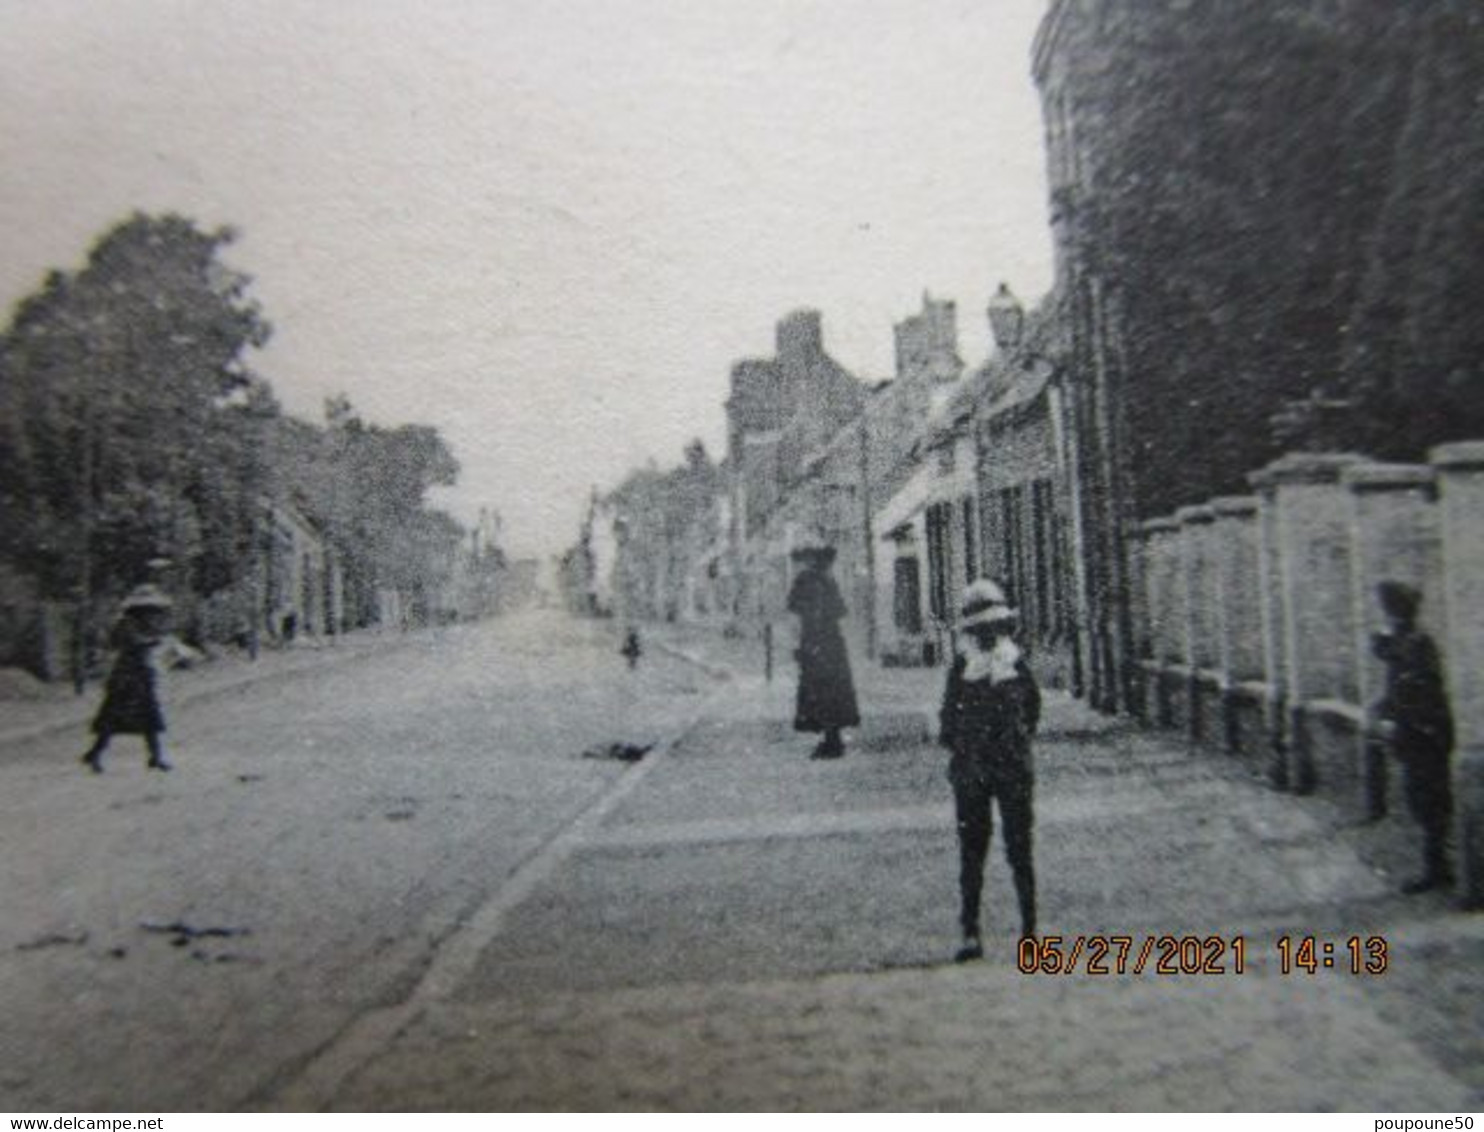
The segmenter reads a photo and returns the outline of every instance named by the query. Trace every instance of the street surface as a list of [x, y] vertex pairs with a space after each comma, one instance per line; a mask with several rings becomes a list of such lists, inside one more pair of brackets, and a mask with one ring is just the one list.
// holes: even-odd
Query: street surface
[[[168, 745], [174, 773], [145, 773], [143, 746], [135, 736], [115, 739], [100, 777], [87, 774], [75, 761], [87, 742], [83, 727], [0, 748], [0, 1086], [0, 1110], [232, 1109], [267, 1095], [359, 1014], [407, 994], [439, 942], [528, 858], [625, 773], [623, 763], [578, 757], [598, 740], [660, 738], [699, 701], [708, 679], [680, 661], [658, 658], [631, 677], [590, 625], [530, 617], [425, 635], [349, 664], [249, 686], [171, 712]], [[250, 934], [200, 937], [176, 948], [171, 935], [142, 929], [143, 923], [246, 930]]]
[[[1053, 694], [1038, 755], [1037, 861], [1046, 933], [1245, 937], [1247, 973], [1217, 975], [1026, 975], [1016, 970], [1008, 873], [996, 841], [987, 882], [987, 959], [955, 967], [956, 855], [943, 753], [923, 740], [942, 674], [861, 669], [864, 738], [838, 763], [807, 761], [810, 742], [787, 729], [790, 670], [768, 686], [749, 645], [653, 633], [637, 673], [624, 670], [609, 627], [537, 614], [391, 641], [384, 649], [186, 703], [171, 715], [172, 775], [146, 775], [137, 739], [118, 740], [99, 779], [77, 768], [81, 729], [0, 744], [0, 1005], [0, 1110], [628, 1108], [632, 1109], [1478, 1109], [1484, 1096], [1484, 920], [1451, 910], [1445, 897], [1403, 898], [1395, 891], [1413, 862], [1375, 852], [1376, 829], [1342, 828], [1323, 802], [1268, 792], [1244, 765], [1095, 715]], [[1279, 972], [1275, 940], [1283, 935], [1385, 936], [1390, 946], [1387, 974]], [[585, 748], [614, 741], [660, 744], [639, 764], [579, 757]], [[247, 930], [187, 938], [142, 924]]]

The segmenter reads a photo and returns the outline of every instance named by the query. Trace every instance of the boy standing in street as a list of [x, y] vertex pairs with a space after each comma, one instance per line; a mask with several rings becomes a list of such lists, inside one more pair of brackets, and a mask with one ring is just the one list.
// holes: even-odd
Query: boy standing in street
[[985, 860], [993, 829], [992, 808], [997, 801], [1004, 828], [1005, 850], [1013, 875], [1020, 910], [1022, 938], [1036, 935], [1036, 903], [1032, 848], [1033, 820], [1033, 770], [1031, 742], [1040, 721], [1040, 692], [1013, 634], [1018, 617], [997, 584], [983, 579], [966, 587], [961, 610], [961, 649], [949, 673], [940, 716], [939, 742], [952, 752], [948, 773], [955, 797], [960, 858], [961, 918], [963, 942], [955, 958], [961, 962], [982, 957], [980, 910]]

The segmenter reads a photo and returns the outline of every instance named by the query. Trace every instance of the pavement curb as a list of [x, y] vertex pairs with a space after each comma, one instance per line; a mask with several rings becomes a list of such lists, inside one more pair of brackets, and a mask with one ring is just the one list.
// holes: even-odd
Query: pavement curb
[[737, 678], [737, 673], [729, 667], [712, 663], [662, 640], [656, 640], [652, 643], [658, 651], [695, 667], [713, 679], [728, 681]]
[[[903, 746], [932, 744], [935, 735], [933, 712], [899, 707], [871, 712], [862, 712], [861, 724], [854, 729], [854, 745], [863, 750], [883, 750]], [[739, 679], [739, 674], [729, 666], [716, 664], [663, 640], [654, 640], [654, 646], [658, 651], [695, 667], [713, 679], [728, 681]], [[769, 741], [782, 742], [795, 735], [790, 717], [761, 720], [768, 727]]]
[[483, 952], [505, 928], [507, 919], [578, 850], [596, 841], [594, 835], [608, 815], [631, 794], [707, 718], [704, 709], [659, 739], [651, 755], [624, 768], [609, 786], [524, 859], [489, 898], [481, 902], [437, 941], [430, 959], [409, 991], [400, 1000], [362, 1012], [299, 1064], [255, 1089], [238, 1107], [254, 1111], [328, 1111], [345, 1085], [395, 1043], [396, 1039], [432, 1005], [452, 1002], [459, 987], [472, 975]]

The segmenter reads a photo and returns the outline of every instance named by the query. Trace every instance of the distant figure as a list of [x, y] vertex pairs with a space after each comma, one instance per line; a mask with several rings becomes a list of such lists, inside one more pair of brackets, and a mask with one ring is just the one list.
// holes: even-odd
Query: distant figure
[[627, 631], [620, 653], [626, 658], [630, 670], [635, 669], [642, 654], [642, 646], [637, 629], [631, 628]]
[[1403, 887], [1411, 895], [1451, 884], [1453, 879], [1447, 860], [1446, 845], [1452, 810], [1449, 758], [1454, 742], [1454, 729], [1437, 648], [1431, 638], [1415, 625], [1422, 598], [1416, 589], [1397, 581], [1383, 581], [1377, 588], [1378, 599], [1389, 625], [1386, 630], [1373, 635], [1373, 652], [1386, 665], [1385, 692], [1373, 710], [1376, 732], [1403, 768], [1405, 791], [1411, 812], [1423, 829], [1423, 873]]
[[961, 608], [961, 648], [948, 675], [940, 717], [939, 742], [953, 753], [947, 771], [955, 796], [960, 857], [961, 920], [963, 942], [955, 958], [961, 962], [982, 957], [980, 910], [985, 861], [993, 829], [992, 805], [997, 801], [1004, 826], [1005, 852], [1012, 871], [1020, 909], [1022, 938], [1036, 935], [1036, 905], [1032, 847], [1033, 821], [1033, 767], [1031, 743], [1040, 721], [1041, 695], [1026, 660], [1012, 637], [1018, 616], [997, 584], [983, 579], [966, 587]]
[[800, 618], [800, 644], [796, 653], [799, 675], [794, 729], [803, 732], [819, 732], [823, 736], [810, 757], [816, 759], [841, 758], [845, 752], [841, 731], [860, 724], [859, 712], [846, 646], [838, 623], [848, 611], [829, 569], [836, 555], [832, 547], [811, 544], [794, 550], [791, 555], [802, 567], [787, 597], [787, 609]]
[[120, 619], [114, 629], [109, 643], [116, 654], [106, 684], [103, 702], [91, 725], [96, 739], [81, 761], [95, 773], [102, 773], [102, 756], [114, 734], [141, 734], [149, 753], [148, 768], [165, 771], [173, 768], [165, 758], [161, 738], [166, 726], [159, 698], [158, 677], [160, 665], [167, 663], [172, 652], [178, 657], [192, 653], [167, 633], [172, 600], [153, 584], [137, 586], [122, 602]]

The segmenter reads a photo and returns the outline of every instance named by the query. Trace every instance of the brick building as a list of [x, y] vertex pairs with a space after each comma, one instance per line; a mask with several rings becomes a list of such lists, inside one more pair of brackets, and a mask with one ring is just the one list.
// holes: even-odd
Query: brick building
[[1138, 700], [1134, 659], [1142, 648], [1130, 619], [1129, 535], [1139, 521], [1246, 487], [1245, 475], [1294, 445], [1355, 450], [1392, 459], [1421, 459], [1429, 445], [1484, 433], [1483, 331], [1472, 312], [1484, 296], [1484, 117], [1472, 111], [1484, 91], [1484, 14], [1468, 3], [1397, 5], [1384, 0], [1279, 0], [1258, 6], [1198, 0], [1136, 6], [1105, 0], [1054, 0], [1037, 37], [1033, 62], [1045, 120], [1058, 293], [1067, 319], [1067, 411], [1085, 543], [1091, 698], [1101, 708], [1128, 707]]
[[777, 579], [764, 563], [776, 555], [762, 547], [771, 519], [787, 495], [802, 484], [809, 473], [809, 462], [845, 425], [860, 415], [867, 395], [866, 386], [826, 353], [823, 343], [820, 312], [805, 309], [789, 314], [777, 324], [775, 357], [737, 361], [732, 370], [730, 395], [727, 401], [730, 541], [733, 564], [728, 573], [739, 580], [736, 615], [743, 620], [754, 621], [777, 602]]

